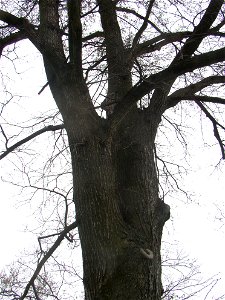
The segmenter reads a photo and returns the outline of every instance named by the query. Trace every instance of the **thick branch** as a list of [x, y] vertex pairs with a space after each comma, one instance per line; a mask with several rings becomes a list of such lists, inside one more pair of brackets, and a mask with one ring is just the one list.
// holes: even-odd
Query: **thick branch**
[[24, 29], [24, 22], [28, 22], [27, 20], [23, 18], [19, 18], [10, 13], [6, 12], [7, 11], [0, 10], [0, 20], [16, 28], [21, 30]]
[[0, 10], [0, 20], [6, 23], [10, 26], [18, 29], [21, 33], [21, 35], [25, 34], [35, 45], [36, 47], [38, 44], [38, 37], [37, 30], [35, 30], [35, 26], [29, 22], [26, 18], [19, 18], [12, 14], [2, 10]]
[[[178, 76], [185, 73], [189, 71], [193, 71], [191, 64], [191, 58], [194, 53], [197, 49], [204, 38], [211, 33], [215, 32], [215, 28], [209, 29], [215, 20], [220, 10], [224, 0], [216, 1], [218, 0], [211, 0], [207, 9], [201, 20], [183, 46], [170, 65], [167, 70], [172, 72], [169, 80], [161, 81], [161, 86], [156, 87], [156, 89], [151, 100], [150, 104], [149, 109], [153, 108], [154, 111], [163, 111], [166, 106], [167, 96], [174, 82]], [[201, 66], [200, 63], [206, 63], [202, 60], [199, 64], [198, 68], [206, 65]], [[209, 60], [207, 65], [210, 65]], [[204, 56], [200, 57], [204, 59]], [[190, 67], [190, 70], [187, 69]], [[182, 63], [179, 62], [182, 61]]]
[[[175, 106], [181, 100], [187, 100], [189, 99], [194, 100], [203, 99], [199, 101], [201, 101], [219, 103], [225, 104], [223, 99], [221, 98], [216, 97], [212, 97], [195, 95], [196, 92], [198, 92], [206, 87], [210, 85], [215, 84], [225, 83], [225, 76], [210, 76], [198, 82], [190, 85], [184, 88], [178, 90], [173, 93], [167, 98], [167, 103], [169, 108], [170, 107]], [[196, 99], [198, 98], [196, 97], [202, 97], [200, 98]], [[205, 101], [204, 98], [205, 97]]]
[[208, 65], [222, 61], [225, 59], [225, 48], [192, 57], [193, 54], [197, 49], [203, 39], [208, 33], [222, 6], [224, 0], [211, 0], [211, 1], [206, 11], [199, 24], [195, 28], [192, 34], [187, 40], [168, 68], [156, 74], [149, 76], [146, 80], [132, 88], [127, 94], [121, 102], [117, 104], [115, 119], [116, 123], [127, 113], [134, 103], [141, 99], [144, 95], [148, 94], [151, 90], [155, 89], [160, 96], [160, 101], [157, 101], [158, 96], [151, 100], [151, 107], [158, 108], [157, 110], [162, 112], [167, 107], [165, 102], [171, 86], [178, 76], [202, 67], [208, 66]]
[[23, 139], [11, 146], [7, 148], [7, 150], [0, 155], [0, 160], [4, 158], [6, 156], [11, 153], [17, 148], [31, 140], [45, 132], [52, 131], [54, 131], [65, 128], [64, 127], [64, 124], [60, 124], [58, 125], [54, 125], [56, 126], [50, 125], [39, 130], [35, 132]]
[[20, 300], [26, 299], [25, 298], [26, 296], [29, 291], [30, 287], [32, 287], [34, 284], [35, 279], [36, 279], [40, 272], [42, 268], [46, 262], [52, 255], [59, 246], [65, 237], [69, 232], [77, 227], [77, 223], [75, 220], [75, 222], [66, 227], [65, 228], [59, 235], [57, 239], [50, 249], [49, 249], [41, 260], [38, 264], [34, 273], [30, 280], [26, 286], [24, 292], [20, 298]]
[[70, 62], [74, 65], [77, 76], [82, 77], [82, 34], [81, 13], [81, 1], [79, 0], [75, 1], [73, 0], [69, 0], [68, 3], [68, 13], [69, 35], [69, 50]]
[[224, 2], [224, 0], [211, 0], [201, 20], [197, 26], [195, 27], [193, 32], [190, 37], [187, 40], [174, 60], [172, 64], [177, 62], [176, 61], [182, 58], [183, 59], [191, 57], [191, 56], [197, 49], [204, 38], [207, 34], [210, 28], [217, 17], [220, 10]]
[[109, 67], [110, 68], [112, 68], [112, 66], [116, 61], [117, 63], [120, 56], [121, 55], [117, 55], [124, 52], [124, 48], [121, 33], [117, 19], [115, 4], [110, 0], [98, 0], [99, 8], [99, 13], [100, 11], [102, 25], [104, 32], [107, 52], [107, 56]]
[[61, 37], [61, 34], [58, 22], [59, 18], [58, 13], [58, 6], [56, 0], [49, 0], [45, 1], [39, 1], [40, 13], [40, 27], [38, 31], [34, 25], [29, 22], [26, 18], [19, 18], [14, 15], [0, 9], [0, 20], [6, 23], [11, 27], [17, 28], [21, 33], [26, 35], [26, 36], [44, 56], [48, 57], [48, 60], [52, 62], [56, 66], [61, 60], [65, 61], [65, 59]]
[[[156, 87], [156, 89], [151, 101], [149, 108], [153, 108], [154, 111], [158, 110], [162, 112], [165, 108], [168, 94], [175, 80], [179, 75], [180, 61], [184, 61], [181, 64], [181, 69], [183, 72], [190, 62], [191, 56], [195, 53], [203, 39], [209, 34], [210, 28], [217, 16], [223, 4], [223, 0], [211, 0], [201, 20], [183, 46], [172, 62], [169, 68], [167, 69], [171, 71], [171, 78], [165, 82], [161, 81], [161, 86]], [[193, 71], [192, 67], [189, 71]]]
[[153, 51], [159, 50], [164, 46], [170, 43], [174, 42], [181, 41], [185, 38], [189, 37], [191, 33], [190, 31], [186, 31], [186, 32], [165, 33], [163, 33], [156, 37], [151, 39], [151, 40], [144, 41], [144, 42], [136, 46], [135, 52], [133, 54], [134, 57], [136, 57], [146, 53], [155, 52]]
[[192, 71], [196, 69], [211, 65], [212, 64], [220, 62], [225, 60], [225, 47], [220, 49], [199, 55], [197, 55], [185, 61], [181, 60], [175, 65], [172, 65], [166, 69], [158, 73], [152, 75], [147, 78], [141, 83], [133, 87], [125, 97], [124, 102], [128, 101], [135, 102], [142, 98], [145, 95], [158, 86], [163, 82], [169, 81], [175, 79], [179, 76]]
[[41, 44], [39, 51], [55, 66], [61, 62], [65, 62], [66, 59], [64, 53], [62, 39], [62, 35], [59, 24], [59, 13], [58, 11], [59, 1], [55, 0], [40, 0], [39, 2], [40, 20], [39, 33]]
[[179, 95], [183, 95], [191, 92], [194, 93], [195, 93], [201, 90], [210, 85], [215, 84], [225, 83], [225, 76], [210, 76], [196, 83], [190, 85], [184, 88], [180, 89], [172, 94], [171, 96], [174, 95], [174, 96]]
[[111, 0], [98, 0], [100, 16], [101, 16], [101, 21], [105, 37], [106, 51], [107, 60], [108, 66], [108, 98], [112, 100], [113, 99], [117, 98], [121, 99], [127, 91], [131, 86], [131, 81], [130, 70], [127, 61], [127, 53], [124, 47], [120, 28], [117, 20], [116, 9], [116, 4]]
[[204, 54], [196, 55], [186, 60], [182, 60], [175, 64], [175, 65], [168, 67], [168, 71], [172, 73], [171, 75], [176, 77], [186, 73], [187, 72], [191, 72], [196, 69], [205, 67], [225, 60], [225, 47], [223, 48], [205, 53]]
[[[169, 85], [173, 81], [179, 76], [192, 71], [196, 69], [211, 65], [212, 64], [220, 62], [225, 60], [225, 48], [221, 48], [221, 49], [213, 51], [192, 57], [187, 60], [181, 60], [176, 63], [171, 65], [166, 69], [158, 73], [154, 74], [150, 76], [140, 83], [132, 87], [129, 92], [128, 92], [120, 103], [118, 103], [116, 109], [113, 123], [121, 119], [137, 101], [154, 89], [162, 87], [162, 88], [166, 85], [167, 81]], [[165, 109], [167, 108], [165, 104]]]
[[[144, 42], [137, 45], [133, 54], [133, 57], [136, 57], [146, 53], [150, 53], [161, 49], [162, 47], [174, 42], [181, 42], [183, 39], [188, 38], [194, 34], [190, 31], [182, 31], [180, 32], [169, 32], [161, 33], [160, 35], [149, 40], [144, 41]], [[225, 23], [225, 21], [223, 21], [216, 26], [212, 28], [206, 33], [205, 33], [204, 37], [211, 36], [221, 36], [219, 37], [225, 36], [225, 34], [221, 32], [219, 32], [219, 30]]]

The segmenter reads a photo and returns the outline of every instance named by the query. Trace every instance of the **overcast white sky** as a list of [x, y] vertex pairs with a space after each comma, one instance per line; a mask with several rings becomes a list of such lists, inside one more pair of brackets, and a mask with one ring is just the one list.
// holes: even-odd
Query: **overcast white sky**
[[[181, 248], [194, 259], [195, 257], [201, 266], [201, 270], [206, 279], [209, 275], [220, 274], [221, 280], [217, 289], [221, 294], [225, 292], [225, 263], [224, 259], [225, 247], [225, 225], [214, 218], [218, 217], [216, 205], [220, 206], [224, 214], [225, 176], [225, 167], [223, 161], [217, 171], [214, 166], [218, 163], [220, 156], [218, 145], [208, 150], [202, 148], [203, 143], [200, 136], [196, 136], [188, 142], [191, 152], [191, 162], [192, 170], [188, 175], [183, 178], [185, 187], [194, 194], [192, 198], [192, 202], [187, 202], [179, 196], [174, 196], [174, 198], [168, 199], [171, 209], [172, 218], [167, 224], [165, 231], [165, 240], [167, 239], [172, 243], [177, 239]], [[22, 197], [16, 194], [19, 192], [9, 184], [0, 181], [0, 227], [1, 245], [0, 266], [2, 267], [15, 259], [23, 249], [29, 248], [35, 241], [31, 234], [23, 232], [27, 224], [32, 224], [32, 213], [28, 206], [18, 206], [18, 199]], [[47, 90], [40, 96], [36, 95], [45, 82], [43, 75], [43, 70], [38, 67], [42, 64], [33, 57], [34, 64], [28, 64], [24, 61], [22, 65], [18, 65], [25, 73], [20, 76], [12, 77], [11, 86], [20, 94], [29, 96], [23, 100], [21, 106], [31, 108], [32, 110], [52, 107], [52, 101]], [[15, 113], [15, 119], [21, 120], [28, 117], [26, 110], [18, 105], [10, 109], [11, 113]], [[0, 162], [1, 171], [1, 178], [7, 171], [7, 162]], [[213, 132], [210, 123], [206, 129], [207, 135], [213, 137]], [[7, 62], [6, 68], [10, 71], [10, 64]], [[31, 52], [30, 45], [26, 49]], [[11, 65], [11, 71], [14, 69]]]

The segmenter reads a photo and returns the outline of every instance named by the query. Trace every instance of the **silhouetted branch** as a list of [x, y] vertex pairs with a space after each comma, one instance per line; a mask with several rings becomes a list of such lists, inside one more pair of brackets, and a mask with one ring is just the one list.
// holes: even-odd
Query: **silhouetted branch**
[[5, 37], [0, 39], [0, 57], [2, 53], [2, 52], [5, 47], [15, 43], [24, 39], [27, 38], [25, 33], [23, 32], [14, 32], [16, 33], [11, 33], [11, 34]]
[[179, 103], [179, 101], [184, 100], [193, 100], [205, 102], [209, 102], [216, 103], [225, 104], [225, 99], [218, 97], [208, 96], [196, 95], [194, 94], [209, 86], [214, 84], [218, 84], [225, 83], [225, 76], [209, 76], [196, 83], [190, 85], [180, 89], [171, 94], [167, 99], [167, 108], [172, 107]]
[[[145, 17], [136, 12], [135, 10], [123, 7], [117, 7], [116, 10], [118, 11], [125, 12], [131, 14], [132, 14], [138, 18], [144, 20], [145, 22]], [[147, 24], [148, 23], [157, 31], [161, 33], [163, 32], [152, 22], [153, 21], [147, 20]]]
[[64, 124], [61, 124], [57, 125], [50, 125], [39, 130], [35, 132], [23, 139], [13, 145], [9, 147], [7, 147], [7, 150], [0, 155], [0, 160], [4, 158], [6, 156], [12, 152], [17, 148], [31, 140], [45, 132], [52, 131], [61, 130], [59, 129], [64, 129]]
[[216, 120], [209, 112], [201, 102], [195, 101], [195, 102], [201, 109], [205, 114], [207, 118], [209, 118], [213, 125], [214, 131], [214, 135], [218, 142], [221, 150], [222, 158], [223, 159], [225, 159], [225, 145], [224, 145], [219, 133], [218, 128], [218, 126], [222, 128], [225, 132], [225, 127], [223, 126], [218, 122]]
[[147, 27], [148, 23], [148, 21], [153, 5], [155, 1], [156, 0], [153, 0], [149, 1], [149, 3], [148, 8], [146, 12], [146, 17], [145, 15], [143, 23], [142, 25], [137, 32], [133, 40], [133, 44], [132, 46], [134, 49], [137, 44], [140, 38], [144, 31]]

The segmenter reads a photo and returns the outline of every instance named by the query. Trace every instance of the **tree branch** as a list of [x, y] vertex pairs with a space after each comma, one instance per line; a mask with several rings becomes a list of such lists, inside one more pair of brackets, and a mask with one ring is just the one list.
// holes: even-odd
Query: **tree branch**
[[217, 17], [219, 12], [221, 8], [224, 3], [224, 0], [211, 0], [201, 20], [197, 26], [195, 27], [193, 32], [189, 38], [187, 40], [177, 55], [172, 63], [172, 64], [176, 63], [177, 60], [182, 59], [189, 58], [197, 49], [204, 38], [207, 34], [211, 26]]
[[96, 31], [96, 32], [90, 34], [82, 38], [82, 42], [85, 42], [94, 38], [100, 37], [104, 37], [104, 32], [100, 31]]
[[137, 32], [133, 40], [132, 48], [134, 49], [138, 43], [139, 40], [144, 31], [147, 27], [148, 23], [148, 21], [153, 5], [155, 1], [156, 0], [150, 0], [149, 3], [148, 8], [146, 12], [146, 16], [145, 17], [142, 25]]
[[107, 99], [113, 100], [117, 99], [121, 100], [122, 98], [132, 86], [131, 80], [130, 67], [128, 63], [128, 54], [125, 50], [121, 34], [121, 31], [118, 23], [116, 11], [116, 3], [111, 0], [98, 0], [99, 10], [101, 18], [102, 27], [104, 32], [105, 38], [106, 52], [108, 67], [108, 94]]
[[56, 0], [47, 0], [45, 1], [39, 1], [40, 13], [40, 25], [39, 30], [36, 30], [34, 25], [29, 22], [27, 18], [19, 18], [12, 14], [2, 10], [0, 10], [0, 20], [6, 23], [11, 27], [17, 28], [21, 33], [26, 35], [29, 39], [42, 54], [49, 58], [47, 59], [53, 62], [56, 67], [60, 61], [65, 61], [65, 57], [61, 37], [61, 33], [58, 22], [59, 18], [58, 11], [58, 5]]
[[[193, 54], [197, 49], [204, 37], [207, 35], [210, 28], [217, 16], [224, 2], [223, 0], [211, 0], [207, 9], [199, 24], [195, 28], [192, 34], [187, 40], [168, 68], [158, 73], [151, 75], [142, 82], [135, 85], [125, 96], [121, 102], [117, 104], [113, 123], [117, 123], [131, 108], [137, 101], [154, 89], [156, 90], [157, 97], [154, 97], [151, 102], [151, 106], [156, 109], [161, 113], [166, 107], [166, 102], [167, 96], [172, 85], [178, 76], [179, 76], [192, 71], [198, 68], [204, 67], [225, 60], [225, 48], [198, 55], [192, 57]], [[160, 101], [157, 101], [158, 96], [160, 96]]]
[[93, 70], [95, 68], [105, 60], [106, 60], [106, 56], [104, 54], [100, 59], [95, 61], [92, 66], [91, 64], [86, 70], [85, 75], [85, 80], [87, 80], [89, 72]]
[[61, 62], [65, 62], [66, 60], [63, 48], [62, 37], [62, 33], [60, 29], [59, 22], [59, 13], [58, 11], [59, 1], [55, 0], [39, 1], [40, 20], [39, 33], [40, 45], [39, 50], [50, 63], [51, 61], [54, 67], [59, 66], [61, 70]]
[[178, 41], [182, 41], [185, 38], [189, 37], [191, 33], [190, 31], [185, 31], [187, 32], [163, 33], [156, 37], [150, 40], [144, 41], [144, 42], [137, 45], [135, 50], [133, 54], [134, 57], [136, 57], [146, 53], [155, 52], [153, 51], [159, 50], [164, 46], [170, 43]]
[[[193, 70], [214, 64], [225, 60], [225, 47], [220, 49], [199, 55], [194, 56], [188, 59], [180, 60], [175, 64], [170, 65], [168, 68], [160, 72], [153, 74], [146, 78], [140, 83], [139, 82], [129, 90], [122, 100], [116, 106], [115, 113], [112, 119], [112, 128], [114, 128], [118, 122], [120, 122], [131, 108], [139, 100], [144, 96], [149, 93], [154, 89], [161, 90], [164, 94], [163, 88], [171, 85], [171, 82], [174, 82], [177, 77]], [[168, 108], [164, 102], [160, 101], [160, 106], [164, 106], [164, 110]], [[164, 99], [167, 99], [166, 95], [164, 95]], [[167, 88], [167, 92], [169, 92], [169, 88]], [[155, 102], [154, 105], [158, 105]], [[160, 112], [163, 109], [159, 109]], [[157, 100], [157, 97], [154, 98]]]
[[[193, 33], [190, 36], [186, 41], [168, 68], [175, 76], [171, 74], [171, 78], [165, 82], [161, 80], [161, 86], [157, 87], [153, 95], [149, 108], [153, 108], [153, 111], [163, 112], [167, 100], [167, 96], [174, 82], [178, 76], [182, 74], [179, 73], [179, 68], [180, 61], [184, 61], [183, 62], [181, 69], [184, 71], [190, 61], [190, 59], [194, 53], [198, 48], [203, 39], [208, 35], [211, 26], [215, 20], [223, 4], [224, 0], [211, 0], [205, 12], [198, 25], [194, 29]], [[177, 75], [174, 74], [178, 71]], [[193, 69], [189, 70], [193, 72]], [[174, 66], [174, 71], [172, 70]], [[189, 71], [188, 69], [185, 73]]]
[[14, 27], [20, 30], [24, 30], [25, 28], [24, 24], [28, 22], [29, 21], [24, 18], [19, 18], [10, 13], [6, 12], [7, 11], [0, 10], [0, 20], [8, 24], [9, 25]]
[[[137, 17], [143, 20], [145, 20], [145, 17], [136, 12], [135, 10], [123, 7], [117, 7], [116, 10], [118, 11], [125, 12], [131, 14], [132, 14]], [[154, 23], [149, 20], [147, 20], [147, 23], [151, 25], [157, 32], [162, 33], [163, 33]]]
[[184, 100], [198, 100], [206, 102], [211, 102], [225, 104], [225, 100], [221, 98], [217, 97], [213, 97], [205, 96], [195, 95], [196, 92], [198, 92], [206, 87], [210, 85], [215, 84], [225, 83], [225, 76], [209, 76], [198, 82], [190, 85], [184, 88], [182, 88], [178, 90], [173, 93], [167, 98], [167, 102], [168, 108], [177, 105], [179, 101]]
[[34, 271], [33, 275], [28, 283], [25, 288], [24, 292], [20, 298], [20, 300], [24, 300], [27, 295], [29, 291], [30, 287], [32, 287], [34, 284], [35, 279], [36, 279], [47, 260], [51, 257], [54, 252], [59, 246], [65, 237], [69, 232], [77, 227], [77, 221], [75, 221], [64, 229], [59, 235], [58, 237], [52, 246], [46, 253], [39, 263], [38, 264], [35, 271]]
[[[181, 32], [165, 32], [160, 34], [160, 35], [149, 40], [144, 41], [144, 42], [137, 45], [134, 52], [133, 53], [133, 57], [135, 58], [140, 55], [153, 52], [160, 49], [170, 43], [177, 42], [181, 42], [183, 39], [188, 38], [192, 35], [193, 35], [193, 32], [189, 31], [185, 31]], [[223, 21], [216, 26], [210, 29], [209, 29], [207, 33], [205, 33], [204, 37], [210, 36], [221, 36], [219, 37], [225, 36], [225, 34], [221, 32], [217, 31], [225, 24], [225, 21]]]
[[225, 83], [225, 76], [209, 76], [196, 83], [190, 85], [184, 88], [180, 89], [172, 94], [171, 95], [171, 96], [184, 95], [188, 93], [192, 92], [193, 94], [201, 90], [210, 85], [215, 84]]
[[225, 47], [223, 48], [205, 53], [204, 54], [196, 55], [190, 58], [185, 60], [181, 60], [177, 63], [174, 65], [169, 66], [166, 70], [169, 72], [172, 72], [172, 77], [175, 76], [179, 76], [185, 74], [186, 72], [190, 72], [196, 69], [204, 67], [209, 66], [216, 63], [221, 62], [225, 60]]
[[104, 32], [107, 52], [107, 56], [109, 67], [110, 68], [112, 68], [112, 64], [116, 64], [114, 63], [119, 61], [118, 60], [120, 56], [120, 55], [117, 54], [123, 54], [124, 50], [123, 42], [119, 25], [117, 20], [116, 9], [115, 5], [112, 0], [98, 0], [99, 10], [101, 18], [102, 25]]
[[194, 56], [185, 61], [181, 60], [175, 65], [171, 65], [166, 69], [162, 71], [155, 74], [149, 76], [142, 82], [134, 86], [127, 94], [124, 98], [122, 106], [126, 103], [132, 103], [137, 101], [141, 99], [145, 95], [155, 88], [161, 86], [162, 82], [166, 83], [165, 82], [176, 79], [179, 76], [192, 71], [196, 69], [211, 65], [212, 64], [220, 62], [225, 60], [225, 47], [220, 49], [206, 53]]
[[207, 118], [209, 118], [213, 125], [214, 131], [214, 135], [218, 142], [221, 150], [222, 158], [223, 159], [225, 159], [225, 145], [224, 145], [219, 133], [218, 128], [218, 126], [222, 128], [225, 132], [225, 127], [223, 126], [218, 122], [216, 120], [209, 112], [201, 102], [197, 101], [194, 102], [201, 108], [201, 109], [205, 114]]
[[0, 39], [0, 57], [2, 53], [2, 52], [5, 47], [10, 45], [27, 38], [26, 34], [24, 33], [26, 32], [24, 32], [18, 31], [20, 32], [16, 32], [4, 37]]
[[36, 300], [41, 300], [39, 296], [38, 297], [38, 293], [34, 283], [30, 286], [32, 286]]
[[58, 125], [50, 125], [39, 130], [35, 132], [23, 139], [13, 145], [9, 147], [7, 147], [7, 150], [0, 155], [0, 160], [2, 159], [12, 152], [17, 148], [31, 140], [45, 132], [51, 131], [55, 131], [60, 129], [64, 129], [64, 124], [60, 124]]
[[29, 22], [26, 18], [19, 18], [12, 14], [2, 10], [0, 10], [0, 20], [6, 23], [11, 27], [14, 27], [18, 29], [21, 33], [21, 35], [25, 34], [34, 44], [37, 48], [39, 44], [39, 43], [37, 30], [36, 30], [34, 25]]
[[69, 0], [67, 5], [68, 9], [68, 13], [69, 35], [69, 51], [70, 61], [74, 66], [76, 74], [79, 78], [83, 78], [82, 67], [82, 34], [81, 13], [81, 0], [73, 1], [75, 0]]
[[216, 97], [204, 95], [197, 95], [191, 94], [187, 94], [183, 96], [173, 97], [169, 96], [168, 99], [169, 100], [167, 108], [169, 108], [173, 107], [179, 103], [179, 102], [183, 100], [192, 101], [199, 101], [207, 103], [223, 104], [224, 106], [225, 102], [225, 98]]

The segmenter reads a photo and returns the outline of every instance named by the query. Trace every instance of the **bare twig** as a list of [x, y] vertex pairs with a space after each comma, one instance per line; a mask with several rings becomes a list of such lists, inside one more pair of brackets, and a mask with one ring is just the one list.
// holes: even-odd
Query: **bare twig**
[[3, 136], [4, 136], [5, 140], [5, 145], [8, 152], [9, 147], [8, 149], [8, 138], [2, 126], [0, 124], [0, 128]]

